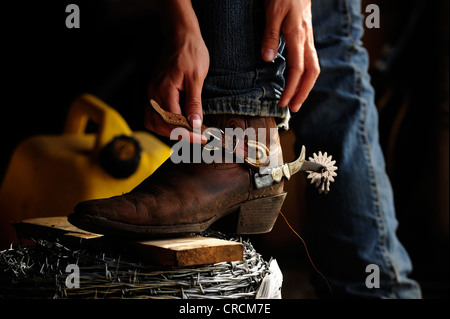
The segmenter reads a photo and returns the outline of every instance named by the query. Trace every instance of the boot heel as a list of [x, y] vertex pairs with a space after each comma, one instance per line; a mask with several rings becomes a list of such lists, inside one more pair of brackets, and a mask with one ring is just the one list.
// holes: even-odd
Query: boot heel
[[249, 201], [241, 204], [239, 214], [236, 233], [239, 234], [257, 234], [266, 233], [271, 231], [281, 209], [287, 193], [283, 192], [281, 194], [262, 198]]

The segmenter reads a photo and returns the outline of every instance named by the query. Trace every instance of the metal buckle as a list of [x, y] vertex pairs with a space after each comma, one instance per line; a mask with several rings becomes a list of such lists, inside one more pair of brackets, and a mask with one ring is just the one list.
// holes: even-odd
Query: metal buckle
[[[250, 140], [247, 143], [248, 151], [248, 155], [245, 160], [251, 165], [256, 166], [268, 166], [270, 163], [270, 157], [269, 159], [270, 152], [266, 145], [263, 144], [256, 141]], [[251, 147], [255, 149], [255, 153], [253, 158], [251, 155], [252, 155], [250, 151]]]
[[[203, 132], [206, 135], [208, 135], [218, 141], [221, 142], [222, 140], [221, 136], [224, 135], [224, 132], [220, 129], [212, 127], [208, 128]], [[215, 146], [211, 147], [206, 146], [211, 143], [208, 143], [202, 147], [208, 151], [213, 151], [220, 150], [220, 147]], [[211, 132], [212, 131], [218, 132], [218, 134], [216, 135]], [[221, 146], [221, 143], [220, 144]]]

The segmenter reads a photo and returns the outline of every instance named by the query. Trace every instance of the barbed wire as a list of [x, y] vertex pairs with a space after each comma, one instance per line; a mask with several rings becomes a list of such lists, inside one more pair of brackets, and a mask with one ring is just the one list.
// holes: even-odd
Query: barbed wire
[[[217, 232], [208, 232], [201, 235], [241, 242], [244, 246], [244, 261], [218, 263], [200, 266], [184, 267], [165, 267], [152, 265], [121, 256], [116, 257], [102, 253], [94, 253], [85, 249], [73, 250], [56, 241], [33, 239], [34, 244], [25, 247], [15, 246], [0, 252], [0, 297], [61, 298], [106, 298], [167, 299], [229, 299], [254, 298], [263, 279], [269, 272], [269, 265], [253, 247], [249, 240], [244, 241], [240, 238], [231, 238]], [[79, 268], [79, 288], [67, 288], [66, 279], [69, 274], [64, 271], [69, 264], [76, 264]]]

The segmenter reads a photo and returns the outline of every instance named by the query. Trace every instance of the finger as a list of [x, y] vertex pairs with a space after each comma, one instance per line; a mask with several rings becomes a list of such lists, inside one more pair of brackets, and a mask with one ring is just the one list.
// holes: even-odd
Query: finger
[[172, 113], [178, 114], [182, 114], [181, 108], [179, 103], [180, 97], [180, 93], [179, 89], [170, 82], [166, 83], [159, 88], [159, 92], [161, 92], [160, 96], [162, 97], [162, 104], [160, 104], [162, 108]]
[[297, 112], [305, 101], [313, 88], [318, 77], [320, 73], [320, 67], [317, 54], [313, 44], [312, 45], [307, 41], [305, 45], [305, 65], [306, 69], [301, 78], [298, 89], [295, 95], [292, 99], [290, 103], [290, 108], [292, 112]]
[[278, 49], [281, 25], [283, 20], [283, 15], [274, 13], [275, 8], [267, 7], [266, 10], [266, 24], [262, 42], [262, 46], [261, 53], [263, 60], [267, 62], [272, 62], [276, 57]]
[[[162, 136], [170, 137], [173, 130], [178, 127], [169, 124], [164, 121], [161, 117], [154, 109], [149, 106], [145, 112], [145, 119], [144, 123], [146, 128], [151, 131]], [[194, 121], [194, 132], [187, 131], [183, 132], [183, 136], [177, 138], [182, 139], [186, 141], [190, 141], [192, 143], [197, 143], [204, 144], [207, 142], [207, 138], [201, 134], [201, 121]], [[159, 105], [158, 101], [159, 99], [155, 98], [155, 100]], [[176, 131], [179, 132], [180, 130]]]
[[[161, 107], [167, 111], [172, 113], [181, 114], [181, 111], [179, 105], [179, 94], [178, 90], [171, 88], [170, 82], [164, 80], [157, 88], [149, 87], [149, 95], [150, 99], [154, 99]], [[152, 108], [148, 105], [145, 112], [145, 127], [153, 132], [166, 137], [170, 137], [170, 133], [173, 128], [169, 124], [165, 123], [157, 112]]]
[[173, 138], [179, 140], [184, 140], [193, 143], [205, 144], [207, 142], [207, 138], [205, 136], [191, 132], [184, 128], [178, 127], [178, 130], [176, 131], [177, 135], [171, 136], [174, 131], [173, 130], [177, 127], [166, 123], [160, 117], [154, 110], [150, 109], [146, 112], [145, 127], [151, 131], [162, 136]]
[[293, 96], [294, 97], [298, 90], [302, 76], [304, 72], [305, 67], [304, 62], [304, 38], [300, 34], [300, 32], [295, 32], [285, 35], [286, 45], [288, 54], [287, 55], [288, 75], [285, 88], [280, 100], [280, 106], [285, 107], [288, 105], [291, 105]]
[[162, 136], [169, 137], [170, 135], [171, 130], [167, 124], [159, 122], [155, 115], [150, 113], [153, 111], [149, 111], [147, 117], [146, 115], [145, 123], [145, 127], [152, 132]]
[[173, 125], [173, 127], [170, 131], [169, 137], [173, 140], [178, 140], [178, 141], [182, 140], [186, 142], [201, 144], [206, 144], [207, 142], [207, 138], [201, 134], [197, 134], [187, 130], [186, 128], [180, 127], [174, 127]]
[[289, 107], [291, 111], [295, 113], [299, 110], [309, 94], [309, 93], [312, 89], [314, 85], [316, 77], [313, 74], [310, 70], [306, 70], [303, 74], [300, 84], [300, 85], [294, 97], [292, 98], [290, 104], [289, 102]]
[[181, 109], [179, 103], [180, 95], [180, 91], [184, 90], [183, 84], [184, 78], [183, 74], [179, 72], [174, 72], [165, 70], [164, 73], [160, 73], [152, 84], [150, 84], [148, 89], [149, 93], [149, 97], [153, 99], [165, 110], [174, 113], [178, 114], [182, 114]]
[[146, 109], [145, 111], [144, 120], [145, 127], [149, 130], [153, 132], [162, 136], [169, 137], [171, 129], [160, 117], [149, 105]]

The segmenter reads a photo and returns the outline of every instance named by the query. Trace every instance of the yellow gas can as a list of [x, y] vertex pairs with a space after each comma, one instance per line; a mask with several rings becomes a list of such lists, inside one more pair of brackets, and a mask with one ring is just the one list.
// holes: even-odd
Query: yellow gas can
[[[77, 203], [84, 200], [114, 196], [130, 191], [160, 166], [170, 155], [170, 147], [147, 132], [133, 132], [118, 112], [93, 95], [85, 94], [74, 101], [69, 110], [63, 134], [58, 136], [34, 136], [23, 141], [14, 151], [0, 189], [0, 245], [7, 245], [16, 238], [11, 222], [30, 218], [69, 215]], [[86, 133], [86, 127], [89, 120], [97, 124], [97, 131], [93, 133]]]

